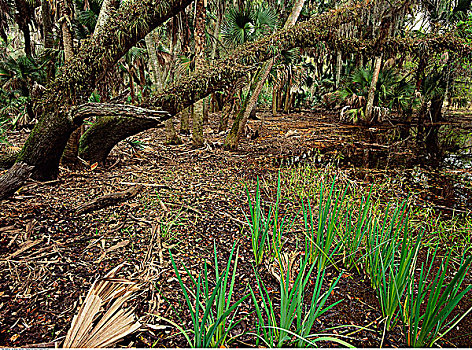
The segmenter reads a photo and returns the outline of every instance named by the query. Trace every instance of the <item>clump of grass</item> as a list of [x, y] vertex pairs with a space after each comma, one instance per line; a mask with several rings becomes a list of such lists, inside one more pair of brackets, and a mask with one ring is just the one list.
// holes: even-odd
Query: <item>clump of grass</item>
[[252, 248], [256, 265], [260, 265], [262, 263], [266, 246], [271, 228], [275, 227], [274, 222], [277, 222], [280, 199], [280, 176], [279, 178], [277, 188], [277, 196], [275, 205], [269, 207], [269, 211], [266, 217], [264, 210], [264, 206], [261, 195], [259, 178], [257, 178], [257, 182], [254, 199], [252, 199], [247, 186], [246, 187], [246, 194], [247, 194], [250, 216], [246, 218], [250, 226]]
[[403, 312], [403, 320], [405, 331], [407, 345], [411, 347], [431, 347], [444, 336], [472, 311], [472, 308], [448, 321], [447, 320], [452, 311], [466, 294], [472, 289], [472, 284], [460, 290], [465, 277], [470, 269], [472, 260], [472, 256], [467, 257], [463, 256], [461, 260], [459, 269], [450, 282], [446, 282], [446, 273], [448, 269], [451, 255], [449, 254], [446, 259], [442, 261], [436, 273], [433, 272], [434, 268], [434, 263], [437, 249], [431, 256], [429, 253], [426, 263], [422, 263], [415, 291], [413, 283], [407, 291], [407, 298]]
[[325, 201], [324, 198], [324, 185], [322, 184], [319, 195], [318, 221], [315, 223], [313, 210], [309, 199], [307, 201], [307, 206], [301, 201], [305, 231], [305, 253], [309, 258], [309, 262], [317, 261], [319, 270], [324, 270], [328, 263], [334, 263], [333, 258], [338, 251], [341, 245], [341, 241], [336, 241], [336, 234], [338, 230], [338, 221], [343, 209], [342, 205], [346, 195], [346, 190], [343, 192], [335, 188], [335, 181], [334, 179]]
[[[294, 280], [291, 280], [290, 267], [280, 271], [280, 312], [276, 311], [273, 300], [259, 275], [255, 271], [257, 283], [259, 300], [256, 296], [256, 293], [250, 288], [255, 308], [257, 318], [256, 333], [256, 347], [263, 341], [263, 346], [272, 347], [280, 347], [292, 345], [299, 347], [315, 346], [321, 340], [336, 342], [349, 347], [349, 344], [339, 339], [329, 335], [321, 336], [312, 333], [312, 329], [316, 319], [342, 301], [342, 299], [332, 304], [327, 305], [327, 300], [339, 281], [341, 275], [332, 283], [326, 291], [322, 293], [322, 287], [325, 276], [325, 270], [318, 270], [314, 283], [311, 301], [307, 306], [303, 303], [308, 290], [307, 285], [311, 278], [313, 270], [317, 262], [310, 263], [307, 255], [300, 263], [299, 271]], [[262, 307], [258, 305], [261, 300]]]
[[371, 196], [372, 191], [369, 191], [368, 196], [362, 198], [359, 209], [358, 214], [357, 222], [353, 223], [354, 204], [348, 207], [345, 213], [345, 229], [341, 233], [341, 239], [343, 250], [343, 261], [347, 269], [356, 268], [358, 272], [360, 272], [359, 263], [361, 259], [357, 257], [358, 253], [363, 247], [365, 237], [369, 235], [369, 231], [371, 227], [372, 220], [371, 209], [372, 211]]
[[[192, 347], [217, 347], [224, 346], [230, 341], [229, 337], [229, 331], [240, 321], [235, 321], [236, 310], [241, 303], [249, 297], [249, 293], [232, 303], [232, 299], [238, 262], [239, 249], [236, 249], [235, 260], [232, 273], [230, 275], [230, 269], [236, 245], [234, 244], [226, 265], [223, 271], [219, 273], [216, 248], [214, 252], [215, 286], [212, 291], [210, 287], [212, 284], [206, 262], [203, 270], [196, 280], [184, 265], [184, 268], [191, 280], [191, 286], [186, 286], [183, 281], [174, 261], [172, 254], [170, 254], [172, 264], [174, 269], [190, 313], [193, 326], [193, 330], [185, 330], [180, 326], [171, 320], [161, 317], [164, 320], [170, 323], [180, 330], [184, 335], [188, 343]], [[188, 333], [194, 334], [191, 338]]]

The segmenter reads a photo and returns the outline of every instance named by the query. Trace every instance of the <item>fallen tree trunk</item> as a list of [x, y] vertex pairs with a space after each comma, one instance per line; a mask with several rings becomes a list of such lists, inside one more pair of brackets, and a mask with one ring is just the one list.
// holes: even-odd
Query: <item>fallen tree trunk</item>
[[23, 184], [30, 176], [33, 170], [33, 166], [30, 166], [22, 162], [16, 162], [0, 179], [0, 200], [7, 198], [14, 194]]
[[97, 198], [89, 202], [82, 205], [75, 209], [75, 214], [80, 215], [88, 213], [110, 206], [117, 204], [135, 197], [143, 188], [142, 184], [122, 192], [112, 193]]
[[99, 162], [103, 164], [114, 145], [128, 137], [150, 128], [162, 127], [164, 122], [172, 117], [167, 111], [157, 111], [131, 105], [92, 103], [88, 103], [73, 109], [68, 118], [75, 123], [81, 123], [85, 118], [93, 116], [100, 117], [93, 127], [89, 128], [80, 139], [79, 146], [79, 157], [91, 163]]

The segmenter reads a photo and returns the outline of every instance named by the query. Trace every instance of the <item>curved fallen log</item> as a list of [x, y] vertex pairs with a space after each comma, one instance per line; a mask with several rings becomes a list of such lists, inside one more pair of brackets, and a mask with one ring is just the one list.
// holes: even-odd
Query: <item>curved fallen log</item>
[[133, 135], [151, 128], [163, 127], [164, 125], [161, 120], [149, 118], [135, 118], [115, 116], [108, 116], [101, 118], [91, 127], [84, 133], [79, 142], [79, 157], [90, 163], [103, 163], [114, 146], [121, 141]]
[[0, 178], [0, 200], [5, 199], [9, 197], [15, 193], [24, 183], [31, 175], [34, 167], [26, 164], [22, 162], [17, 162], [4, 174]]

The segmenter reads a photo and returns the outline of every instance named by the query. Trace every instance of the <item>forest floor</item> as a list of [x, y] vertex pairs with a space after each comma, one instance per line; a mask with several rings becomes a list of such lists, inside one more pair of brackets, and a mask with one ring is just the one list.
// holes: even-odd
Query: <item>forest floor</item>
[[[29, 182], [14, 197], [0, 203], [0, 347], [19, 347], [61, 344], [74, 316], [93, 282], [121, 264], [118, 276], [139, 282], [139, 294], [130, 301], [142, 325], [136, 333], [125, 338], [117, 346], [160, 347], [189, 346], [177, 329], [158, 317], [170, 318], [185, 329], [192, 328], [190, 316], [170, 259], [171, 251], [185, 283], [190, 283], [187, 273], [197, 276], [205, 261], [212, 267], [215, 246], [221, 266], [227, 260], [234, 243], [239, 243], [239, 258], [234, 295], [234, 300], [248, 293], [247, 285], [257, 288], [253, 265], [254, 260], [246, 218], [248, 206], [245, 184], [253, 193], [259, 176], [267, 197], [274, 198], [278, 173], [282, 179], [285, 211], [298, 210], [291, 201], [302, 191], [316, 195], [322, 179], [328, 182], [335, 177], [339, 186], [346, 186], [357, 200], [371, 190], [379, 203], [407, 200], [417, 222], [436, 222], [441, 208], [447, 233], [440, 235], [431, 231], [425, 245], [443, 243], [454, 248], [457, 255], [467, 248], [464, 242], [471, 232], [460, 231], [458, 216], [470, 217], [470, 189], [465, 185], [459, 194], [453, 191], [455, 184], [447, 181], [458, 169], [442, 172], [441, 182], [424, 188], [424, 173], [432, 170], [416, 168], [409, 160], [413, 151], [401, 143], [380, 135], [379, 128], [369, 129], [339, 124], [334, 116], [312, 113], [294, 113], [288, 116], [265, 119], [263, 133], [256, 139], [245, 138], [237, 152], [228, 152], [220, 149], [224, 138], [208, 127], [205, 131], [208, 143], [203, 149], [191, 149], [188, 136], [182, 146], [163, 146], [164, 130], [152, 130], [135, 137], [145, 148], [139, 151], [124, 142], [114, 149], [107, 167], [63, 168], [57, 181], [47, 183]], [[331, 280], [341, 274], [337, 288], [329, 296], [328, 303], [343, 300], [316, 322], [316, 328], [338, 336], [358, 347], [405, 347], [404, 329], [398, 325], [384, 335], [380, 304], [367, 276], [361, 272], [344, 270], [332, 267], [327, 269], [325, 290]], [[75, 208], [101, 195], [126, 190], [140, 184], [144, 187], [137, 196], [121, 204], [83, 215], [75, 215]], [[447, 347], [472, 347], [472, 317], [468, 316], [439, 343]], [[254, 322], [254, 305], [249, 297], [239, 307], [238, 314], [248, 316], [231, 332], [236, 336], [252, 329]], [[269, 264], [265, 263], [257, 271], [274, 297], [279, 284]], [[297, 251], [300, 239], [295, 229], [287, 233], [284, 247]], [[472, 306], [472, 291], [465, 297], [453, 313], [460, 314]], [[254, 346], [254, 337], [242, 335], [230, 346]], [[251, 129], [257, 129], [260, 121], [250, 121]], [[463, 284], [472, 284], [470, 272]], [[470, 169], [461, 169], [462, 173], [470, 174]], [[20, 139], [24, 134], [12, 135]]]

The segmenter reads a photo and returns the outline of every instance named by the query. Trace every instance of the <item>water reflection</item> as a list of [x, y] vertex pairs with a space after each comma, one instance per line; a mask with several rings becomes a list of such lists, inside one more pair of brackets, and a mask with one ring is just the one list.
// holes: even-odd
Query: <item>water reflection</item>
[[472, 127], [459, 124], [441, 124], [424, 126], [420, 129], [403, 125], [384, 128], [359, 129], [356, 139], [364, 141], [353, 142], [358, 146], [355, 151], [346, 151], [344, 165], [372, 169], [398, 170], [403, 168], [405, 180], [411, 187], [422, 190], [423, 199], [436, 203], [440, 206], [453, 209], [463, 209], [472, 208]]

